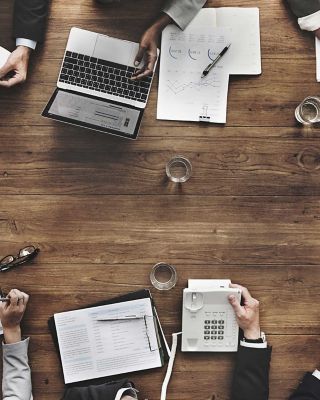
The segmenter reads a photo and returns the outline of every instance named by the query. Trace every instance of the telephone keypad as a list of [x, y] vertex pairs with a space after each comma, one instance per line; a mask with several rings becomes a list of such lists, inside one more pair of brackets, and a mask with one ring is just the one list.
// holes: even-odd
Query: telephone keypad
[[209, 346], [210, 341], [214, 341], [218, 340], [220, 341], [224, 340], [225, 330], [226, 326], [225, 325], [225, 320], [221, 319], [222, 315], [219, 315], [220, 319], [204, 320], [204, 329], [203, 331], [204, 335], [204, 339]]

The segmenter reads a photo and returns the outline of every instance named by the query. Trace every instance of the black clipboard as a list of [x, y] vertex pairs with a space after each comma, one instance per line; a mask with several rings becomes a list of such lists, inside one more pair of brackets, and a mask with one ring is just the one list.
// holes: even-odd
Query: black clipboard
[[[115, 304], [128, 301], [141, 299], [146, 298], [150, 298], [153, 309], [153, 313], [155, 318], [155, 324], [157, 329], [159, 344], [159, 349], [162, 360], [163, 365], [169, 360], [170, 356], [168, 352], [168, 346], [159, 321], [154, 302], [149, 289], [143, 289], [138, 291], [132, 292], [103, 301], [82, 307], [79, 309], [89, 308], [111, 304]], [[54, 342], [56, 348], [59, 356], [61, 366], [62, 368], [62, 362], [60, 354], [59, 344], [57, 334], [54, 316], [51, 316], [48, 321], [48, 326]], [[76, 386], [87, 385], [93, 383], [101, 382], [114, 381], [116, 376], [108, 376], [103, 378], [98, 378], [90, 380], [71, 383], [65, 386]]]

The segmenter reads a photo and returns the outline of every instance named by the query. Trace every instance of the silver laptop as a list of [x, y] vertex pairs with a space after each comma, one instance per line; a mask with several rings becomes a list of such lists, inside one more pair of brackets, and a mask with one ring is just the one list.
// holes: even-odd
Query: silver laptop
[[146, 106], [152, 82], [152, 76], [145, 77], [141, 80], [135, 82], [130, 79], [136, 70], [142, 67], [143, 61], [140, 66], [134, 67], [134, 60], [139, 47], [138, 43], [123, 40], [77, 28], [72, 28], [69, 37], [57, 84], [57, 88], [41, 115], [52, 119], [128, 138], [135, 139], [138, 133], [144, 110]]

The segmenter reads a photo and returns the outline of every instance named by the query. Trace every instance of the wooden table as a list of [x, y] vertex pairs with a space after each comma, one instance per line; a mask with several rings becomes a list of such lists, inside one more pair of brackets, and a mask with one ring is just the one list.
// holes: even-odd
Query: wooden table
[[[295, 123], [294, 108], [306, 95], [316, 94], [314, 40], [311, 35], [301, 32], [281, 0], [255, 1], [261, 12], [263, 74], [259, 77], [231, 77], [228, 105], [228, 120], [226, 126], [156, 121], [157, 79], [154, 84], [138, 140], [133, 142], [53, 122], [39, 115], [54, 90], [70, 27], [77, 26], [136, 41], [160, 8], [161, 1], [140, 0], [114, 5], [107, 10], [90, 0], [52, 1], [46, 44], [33, 58], [28, 81], [23, 87], [0, 91], [0, 255], [12, 254], [28, 243], [39, 244], [41, 252], [35, 263], [1, 275], [1, 286], [7, 289], [17, 287], [32, 295], [24, 323], [24, 334], [31, 336], [30, 356], [35, 400], [59, 399], [63, 390], [63, 381], [58, 358], [47, 327], [47, 320], [53, 313], [78, 307], [130, 291], [150, 286], [149, 273], [151, 266], [160, 260], [176, 265], [179, 277], [178, 286], [166, 294], [152, 291], [167, 336], [180, 329], [182, 289], [186, 286], [188, 278], [227, 278], [246, 285], [261, 302], [261, 324], [273, 349], [271, 372], [271, 400], [286, 399], [306, 370], [314, 370], [319, 361], [320, 247], [320, 134], [318, 129], [303, 129]], [[179, 354], [177, 358], [168, 396], [169, 400], [205, 400], [213, 393], [220, 399], [228, 399], [234, 356], [227, 354]], [[168, 159], [177, 152], [186, 155], [193, 162], [194, 174], [190, 181], [179, 189], [164, 180], [164, 168]], [[141, 392], [141, 399], [158, 400], [165, 369], [131, 375]], [[12, 49], [11, 28], [12, 0], [3, 0], [0, 4], [1, 44]], [[208, 6], [253, 6], [250, 0], [210, 0]]]

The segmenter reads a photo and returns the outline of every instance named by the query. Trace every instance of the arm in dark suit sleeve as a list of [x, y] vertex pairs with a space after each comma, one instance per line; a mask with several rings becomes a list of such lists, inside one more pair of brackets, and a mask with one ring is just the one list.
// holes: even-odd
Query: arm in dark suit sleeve
[[46, 19], [48, 11], [49, 0], [15, 0], [14, 10], [13, 25], [13, 31], [14, 37], [18, 37], [22, 38], [29, 39], [39, 42], [43, 41], [46, 25]]
[[272, 349], [270, 347], [266, 348], [251, 348], [239, 346], [233, 380], [231, 400], [267, 400], [269, 395], [269, 369]]
[[307, 373], [297, 389], [289, 399], [290, 400], [320, 400], [320, 380], [314, 376], [310, 373]]
[[288, 3], [291, 8], [293, 13], [298, 17], [304, 17], [308, 15], [312, 14], [320, 10], [320, 0], [287, 0]]

